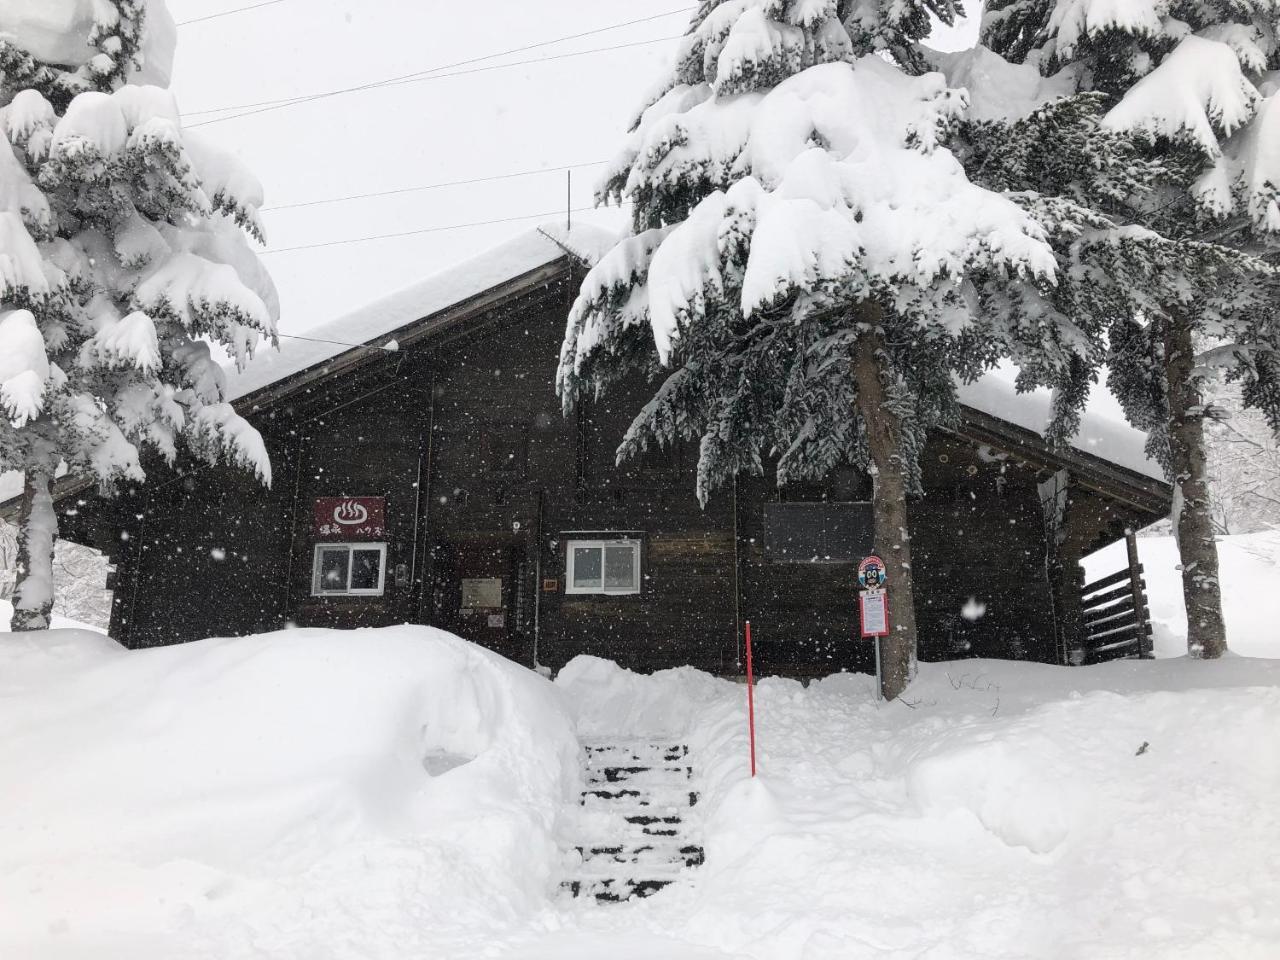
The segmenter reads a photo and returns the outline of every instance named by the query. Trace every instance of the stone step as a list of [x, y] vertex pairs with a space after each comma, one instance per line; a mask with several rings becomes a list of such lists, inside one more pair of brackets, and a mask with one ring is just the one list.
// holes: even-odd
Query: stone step
[[697, 845], [671, 841], [655, 842], [634, 841], [623, 843], [602, 842], [585, 844], [575, 847], [585, 865], [606, 864], [622, 873], [630, 872], [625, 867], [633, 865], [691, 867], [702, 865], [705, 858], [703, 848]]
[[697, 791], [684, 791], [659, 794], [634, 791], [587, 790], [582, 792], [579, 803], [587, 812], [623, 815], [658, 812], [665, 813], [677, 813], [695, 806], [699, 797]]
[[581, 862], [561, 885], [576, 897], [590, 897], [602, 902], [618, 902], [649, 895], [680, 879], [689, 869], [702, 865], [705, 856], [703, 848], [685, 839], [687, 811], [698, 803], [699, 793], [691, 788], [693, 769], [687, 762], [688, 746], [659, 740], [600, 740], [583, 743], [585, 789], [581, 791], [576, 850]]
[[677, 763], [688, 755], [688, 747], [683, 745], [673, 745], [669, 746], [638, 744], [626, 745], [607, 744], [597, 746], [585, 745], [588, 766], [604, 763], [641, 763], [645, 764], [666, 763]]
[[668, 878], [658, 879], [643, 879], [583, 878], [563, 881], [561, 886], [570, 891], [574, 897], [593, 897], [599, 902], [619, 902], [635, 898], [647, 897], [669, 885], [674, 881]]
[[651, 766], [636, 764], [634, 765], [604, 765], [597, 767], [588, 767], [586, 780], [589, 785], [606, 784], [622, 784], [634, 788], [641, 785], [678, 783], [692, 779], [692, 766]]

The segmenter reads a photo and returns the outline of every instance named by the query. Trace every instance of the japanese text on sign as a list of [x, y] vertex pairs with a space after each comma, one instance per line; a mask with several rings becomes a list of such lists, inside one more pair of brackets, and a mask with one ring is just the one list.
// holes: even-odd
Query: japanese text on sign
[[887, 592], [883, 590], [863, 590], [859, 595], [860, 629], [862, 637], [879, 637], [888, 635], [888, 613]]
[[385, 501], [384, 497], [358, 496], [354, 497], [328, 497], [315, 499], [313, 518], [313, 531], [316, 536], [335, 538], [343, 540], [381, 540], [386, 538], [385, 511]]

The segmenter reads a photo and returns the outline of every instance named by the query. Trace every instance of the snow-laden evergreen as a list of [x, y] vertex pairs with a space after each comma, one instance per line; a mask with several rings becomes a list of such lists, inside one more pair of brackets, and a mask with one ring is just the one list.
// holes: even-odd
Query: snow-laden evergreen
[[[148, 22], [170, 23], [160, 0], [115, 0], [85, 5], [65, 0], [43, 7], [7, 0], [5, 26], [27, 27], [31, 49], [84, 52], [83, 62], [43, 62], [24, 46], [23, 32], [0, 35], [0, 127], [9, 148], [0, 150], [0, 470], [24, 470], [27, 484], [14, 626], [46, 626], [52, 597], [49, 567], [56, 524], [48, 489], [61, 461], [72, 473], [94, 475], [108, 491], [121, 480], [144, 480], [140, 456], [148, 447], [172, 463], [184, 445], [203, 459], [241, 464], [269, 483], [270, 468], [260, 436], [225, 401], [224, 353], [243, 366], [263, 338], [273, 341], [278, 305], [273, 285], [244, 236], [262, 237], [257, 209], [263, 198], [257, 181], [224, 152], [183, 130], [174, 97], [163, 87], [130, 83], [144, 63]], [[82, 37], [50, 37], [49, 24], [65, 23], [90, 31]]]
[[[1017, 306], [1042, 301], [1055, 282], [1056, 262], [1048, 231], [1025, 206], [970, 179], [945, 142], [965, 113], [967, 95], [926, 68], [915, 42], [927, 33], [929, 9], [946, 19], [952, 11], [922, 4], [879, 5], [791, 0], [735, 0], [702, 5], [678, 51], [674, 72], [643, 109], [600, 191], [602, 199], [633, 202], [633, 231], [588, 274], [567, 326], [557, 383], [567, 406], [639, 368], [655, 379], [655, 396], [636, 417], [618, 452], [624, 459], [651, 445], [696, 439], [700, 445], [697, 493], [704, 499], [738, 471], [761, 472], [773, 457], [780, 482], [823, 475], [839, 463], [853, 463], [875, 476], [878, 537], [895, 570], [899, 639], [912, 646], [909, 550], [904, 498], [919, 487], [918, 457], [928, 430], [954, 418], [956, 378], [970, 379], [1018, 346], [1045, 343], [1055, 366], [1070, 365], [1082, 338], [1063, 314]], [[988, 308], [997, 295], [1010, 310]]]
[[1105, 0], [993, 0], [984, 18], [983, 39], [999, 54], [1102, 97], [1105, 129], [1135, 137], [1168, 171], [1157, 190], [1117, 197], [1111, 210], [1171, 241], [1176, 263], [1159, 271], [1157, 292], [1140, 310], [1118, 311], [1109, 327], [1109, 384], [1133, 424], [1150, 432], [1152, 452], [1162, 459], [1176, 488], [1178, 540], [1182, 550], [1191, 653], [1217, 657], [1225, 648], [1204, 437], [1206, 379], [1218, 372], [1239, 383], [1242, 400], [1280, 433], [1280, 295], [1272, 268], [1250, 254], [1272, 255], [1280, 237], [1280, 108], [1277, 104], [1280, 58], [1280, 4], [1273, 2], [1199, 2], [1171, 5], [1158, 0], [1130, 0], [1118, 5]]

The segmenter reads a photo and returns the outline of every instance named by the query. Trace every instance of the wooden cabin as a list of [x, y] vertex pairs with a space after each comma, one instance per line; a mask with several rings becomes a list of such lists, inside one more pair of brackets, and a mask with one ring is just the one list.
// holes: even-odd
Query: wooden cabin
[[[114, 567], [111, 634], [128, 647], [141, 647], [302, 626], [350, 628], [409, 622], [438, 625], [523, 663], [557, 669], [577, 654], [597, 655], [643, 671], [689, 664], [721, 675], [741, 670], [743, 620], [753, 621], [757, 664], [765, 672], [804, 676], [873, 668], [873, 651], [856, 631], [856, 562], [874, 547], [867, 476], [841, 469], [821, 483], [779, 489], [771, 476], [743, 478], [701, 507], [693, 494], [696, 450], [679, 447], [618, 468], [615, 447], [645, 395], [640, 383], [563, 416], [552, 385], [566, 316], [598, 236], [539, 230], [291, 342], [231, 378], [235, 406], [263, 433], [274, 468], [270, 490], [239, 471], [188, 464], [152, 467], [149, 482], [107, 501], [73, 477], [57, 485], [64, 535], [105, 549]], [[1148, 631], [1136, 571], [1120, 571], [1103, 586], [1128, 592], [1104, 617], [1085, 613], [1079, 557], [1169, 513], [1170, 490], [1141, 452], [1142, 434], [1108, 423], [1078, 449], [1051, 451], [1031, 427], [1044, 419], [1045, 397], [1019, 397], [993, 376], [965, 390], [962, 424], [931, 439], [924, 459], [925, 496], [911, 510], [921, 659], [979, 656], [1075, 663], [1147, 651]]]

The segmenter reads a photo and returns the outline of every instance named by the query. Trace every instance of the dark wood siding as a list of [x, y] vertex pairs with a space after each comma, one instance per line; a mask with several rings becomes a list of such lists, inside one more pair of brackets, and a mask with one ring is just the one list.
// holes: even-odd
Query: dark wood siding
[[[741, 621], [752, 620], [760, 671], [798, 676], [875, 668], [872, 646], [856, 636], [856, 563], [781, 562], [766, 556], [764, 519], [769, 504], [790, 500], [849, 502], [869, 497], [869, 480], [847, 468], [823, 482], [779, 490], [771, 476], [742, 478], [701, 507], [694, 494], [696, 448], [655, 451], [636, 464], [615, 465], [616, 445], [651, 389], [637, 380], [565, 417], [552, 387], [564, 318], [577, 278], [563, 276], [509, 298], [498, 297], [397, 354], [374, 352], [328, 379], [306, 375], [294, 391], [246, 413], [265, 434], [276, 478], [269, 492], [238, 471], [185, 468], [182, 477], [160, 469], [145, 490], [98, 509], [122, 535], [111, 548], [118, 567], [113, 632], [132, 647], [277, 628], [287, 623], [349, 627], [411, 622], [439, 625], [524, 663], [558, 668], [580, 653], [601, 656], [642, 671], [690, 664], [719, 674], [741, 671]], [[1051, 564], [1037, 485], [1047, 466], [950, 435], [937, 435], [924, 453], [925, 496], [911, 510], [921, 658], [996, 656], [1053, 661], [1063, 647], [1054, 605], [1083, 546], [1115, 535], [1134, 511], [1079, 490]], [[380, 597], [311, 597], [313, 502], [319, 497], [382, 496], [387, 519], [386, 593]], [[622, 533], [641, 540], [641, 588], [638, 595], [565, 594], [567, 541]], [[462, 580], [501, 580], [499, 606], [462, 605]]]

